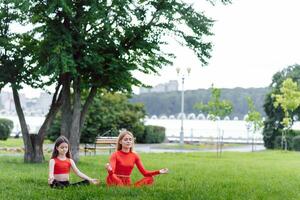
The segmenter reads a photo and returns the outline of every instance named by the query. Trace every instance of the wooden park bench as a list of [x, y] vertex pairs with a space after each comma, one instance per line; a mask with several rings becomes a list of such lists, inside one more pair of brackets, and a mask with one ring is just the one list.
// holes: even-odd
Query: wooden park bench
[[117, 137], [97, 137], [94, 143], [92, 144], [85, 144], [84, 151], [86, 156], [87, 151], [88, 152], [94, 152], [94, 155], [96, 155], [96, 151], [99, 150], [109, 150], [110, 155], [111, 153], [116, 147], [117, 141]]

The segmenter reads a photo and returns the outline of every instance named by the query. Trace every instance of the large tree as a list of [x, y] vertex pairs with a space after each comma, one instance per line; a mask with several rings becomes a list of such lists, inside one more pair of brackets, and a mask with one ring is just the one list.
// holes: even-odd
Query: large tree
[[[163, 52], [161, 47], [166, 44], [166, 36], [175, 39], [182, 45], [191, 48], [203, 64], [207, 64], [212, 46], [206, 36], [212, 35], [210, 29], [213, 24], [213, 20], [206, 17], [203, 13], [195, 11], [192, 6], [177, 0], [115, 0], [111, 1], [101, 0], [59, 0], [40, 1], [36, 0], [26, 0], [29, 10], [23, 10], [34, 27], [30, 33], [32, 41], [31, 46], [34, 51], [30, 59], [31, 65], [39, 68], [38, 75], [47, 76], [48, 80], [45, 84], [57, 84], [50, 111], [53, 115], [47, 115], [50, 119], [43, 125], [38, 134], [36, 141], [39, 151], [34, 162], [39, 162], [43, 161], [42, 145], [46, 130], [57, 110], [62, 100], [62, 113], [61, 134], [69, 138], [72, 148], [72, 153], [75, 160], [79, 160], [79, 139], [87, 111], [99, 88], [104, 88], [110, 91], [125, 91], [130, 92], [132, 85], [142, 85], [141, 81], [132, 76], [132, 71], [139, 71], [146, 73], [156, 73], [161, 67], [172, 63], [174, 55]], [[82, 90], [89, 90], [89, 95], [83, 103], [81, 97]], [[230, 0], [220, 0], [227, 4]]]
[[[264, 105], [264, 109], [267, 116], [264, 122], [263, 136], [264, 142], [265, 147], [273, 149], [275, 146], [275, 141], [277, 136], [281, 136], [284, 126], [281, 122], [282, 122], [285, 116], [285, 112], [281, 106], [275, 107], [274, 104], [276, 99], [272, 97], [272, 95], [281, 94], [280, 89], [284, 81], [289, 78], [298, 84], [300, 84], [300, 65], [296, 64], [295, 65], [289, 66], [273, 75], [272, 82], [270, 85], [270, 92], [267, 94]], [[300, 112], [299, 106], [298, 108], [289, 113], [290, 116], [299, 116]], [[291, 117], [291, 122], [292, 124], [295, 118]]]
[[[30, 135], [27, 126], [26, 121], [21, 104], [18, 91], [23, 88], [24, 84], [29, 85], [32, 87], [43, 87], [40, 77], [36, 70], [35, 66], [30, 64], [30, 57], [32, 56], [32, 52], [29, 34], [24, 34], [13, 32], [13, 25], [22, 24], [26, 23], [26, 17], [22, 11], [27, 10], [27, 1], [9, 0], [1, 0], [0, 3], [0, 91], [4, 86], [9, 85], [12, 89], [16, 110], [19, 120], [23, 137], [25, 150], [24, 157], [24, 162], [35, 162], [43, 159], [42, 148], [42, 143], [43, 137], [37, 137], [34, 135]], [[49, 122], [49, 115], [44, 122]], [[35, 141], [39, 140], [39, 142]]]
[[287, 78], [282, 84], [280, 88], [280, 93], [278, 94], [274, 94], [271, 96], [275, 99], [274, 102], [274, 108], [281, 107], [284, 113], [284, 117], [280, 123], [284, 126], [284, 130], [282, 132], [282, 148], [283, 146], [283, 140], [285, 143], [285, 150], [287, 150], [287, 145], [286, 134], [292, 126], [293, 122], [292, 118], [295, 117], [291, 115], [294, 111], [300, 107], [300, 93], [299, 88], [296, 82], [293, 82], [292, 78]]

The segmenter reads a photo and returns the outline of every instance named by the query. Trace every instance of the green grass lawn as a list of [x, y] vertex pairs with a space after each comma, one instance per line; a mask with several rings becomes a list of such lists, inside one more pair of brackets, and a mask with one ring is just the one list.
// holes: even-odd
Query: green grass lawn
[[[21, 138], [9, 138], [6, 140], [0, 140], [0, 147], [22, 147], [24, 146], [23, 141], [23, 139]], [[49, 144], [54, 143], [49, 140], [46, 140], [45, 139], [44, 144]]]
[[[219, 199], [268, 199], [272, 200], [277, 199], [300, 199], [300, 175], [299, 171], [300, 165], [300, 154], [296, 152], [265, 151], [250, 153], [224, 152], [221, 158], [216, 158], [216, 153], [185, 153], [141, 154], [142, 159], [147, 169], [158, 169], [164, 167], [168, 167], [171, 172], [167, 175], [163, 175], [155, 177], [155, 185], [151, 187], [139, 188], [107, 188], [104, 183], [106, 175], [103, 165], [108, 161], [108, 155], [88, 156], [82, 156], [78, 166], [82, 171], [92, 177], [99, 178], [102, 184], [98, 186], [71, 187], [63, 190], [51, 189], [47, 184], [48, 163], [38, 164], [24, 164], [21, 156], [0, 156], [0, 199], [111, 199], [196, 199], [212, 200]], [[135, 170], [132, 177], [133, 182], [143, 177]], [[71, 182], [80, 180], [72, 175]]]

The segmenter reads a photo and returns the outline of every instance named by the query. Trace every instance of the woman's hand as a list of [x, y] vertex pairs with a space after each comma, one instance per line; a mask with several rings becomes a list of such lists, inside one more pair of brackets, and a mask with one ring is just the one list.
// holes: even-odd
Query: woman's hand
[[164, 169], [160, 169], [159, 172], [161, 174], [167, 174], [169, 170], [167, 169], [169, 168], [162, 168]]
[[48, 184], [51, 185], [53, 183], [54, 179], [54, 177], [49, 177], [48, 180]]
[[110, 164], [108, 163], [106, 163], [105, 167], [108, 171], [112, 171], [112, 168]]

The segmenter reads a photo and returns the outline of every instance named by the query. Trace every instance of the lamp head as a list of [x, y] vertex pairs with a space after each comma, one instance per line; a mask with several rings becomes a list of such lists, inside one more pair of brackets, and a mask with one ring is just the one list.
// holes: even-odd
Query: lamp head
[[187, 67], [188, 76], [191, 72], [191, 67]]
[[176, 70], [178, 76], [180, 72], [180, 67], [177, 67]]

